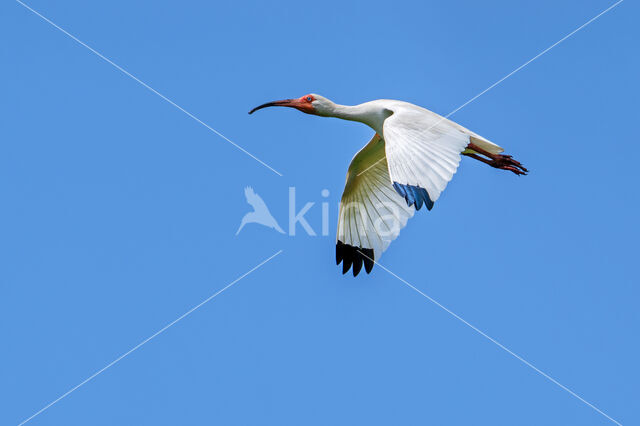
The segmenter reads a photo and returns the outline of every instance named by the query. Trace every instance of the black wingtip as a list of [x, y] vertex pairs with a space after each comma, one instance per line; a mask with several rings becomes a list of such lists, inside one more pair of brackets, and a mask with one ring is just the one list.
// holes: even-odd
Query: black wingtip
[[374, 254], [372, 249], [368, 249], [370, 250], [370, 255], [369, 253], [365, 253], [364, 261], [364, 265], [366, 273], [369, 274], [373, 268], [374, 264], [373, 256]]
[[345, 274], [351, 269], [354, 277], [358, 275], [362, 269], [363, 265], [367, 275], [371, 272], [375, 263], [374, 260], [374, 250], [350, 245], [338, 240], [336, 244], [336, 264], [339, 265], [342, 261], [342, 273]]

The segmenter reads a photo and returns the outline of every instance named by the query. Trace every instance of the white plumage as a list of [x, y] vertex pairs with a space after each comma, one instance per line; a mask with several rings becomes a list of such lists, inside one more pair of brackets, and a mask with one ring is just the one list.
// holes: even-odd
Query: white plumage
[[[338, 223], [337, 240], [347, 245], [373, 250], [373, 259], [379, 258], [381, 254], [398, 235], [407, 222], [414, 214], [416, 208], [408, 206], [404, 199], [394, 189], [391, 184], [385, 152], [385, 142], [376, 134], [370, 142], [361, 150], [354, 157], [348, 169], [344, 192], [341, 199]], [[348, 269], [347, 263], [343, 265]]]
[[355, 155], [348, 169], [344, 191], [341, 199], [337, 233], [336, 256], [337, 263], [343, 262], [343, 274], [353, 267], [354, 277], [363, 268], [368, 272], [411, 217], [424, 205], [430, 210], [455, 173], [461, 160], [461, 155], [466, 155], [498, 168], [512, 171], [517, 174], [526, 174], [527, 170], [518, 162], [506, 155], [501, 155], [501, 147], [457, 124], [426, 109], [406, 102], [393, 100], [376, 100], [353, 106], [338, 105], [320, 95], [310, 94], [297, 99], [290, 99], [263, 104], [250, 112], [269, 106], [286, 106], [295, 108], [306, 113], [361, 122], [371, 127], [376, 133], [370, 142]]

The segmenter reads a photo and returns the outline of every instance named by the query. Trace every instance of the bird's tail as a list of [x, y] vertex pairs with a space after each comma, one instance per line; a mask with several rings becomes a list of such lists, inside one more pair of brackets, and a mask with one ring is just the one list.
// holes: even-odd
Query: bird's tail
[[[505, 151], [503, 148], [485, 139], [471, 136], [471, 143], [493, 154], [499, 154]], [[463, 153], [476, 153], [471, 149], [467, 148]]]

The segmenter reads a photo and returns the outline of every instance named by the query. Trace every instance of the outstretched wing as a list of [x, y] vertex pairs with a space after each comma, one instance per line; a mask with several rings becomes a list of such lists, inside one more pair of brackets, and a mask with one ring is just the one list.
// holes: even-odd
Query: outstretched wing
[[408, 103], [400, 102], [388, 108], [394, 113], [383, 122], [383, 134], [386, 144], [386, 155], [389, 167], [389, 174], [394, 187], [399, 194], [404, 197], [409, 206], [415, 205], [418, 210], [424, 204], [430, 210], [458, 168], [462, 153], [470, 142], [470, 138], [475, 136], [462, 127], [428, 110]]
[[250, 204], [254, 209], [254, 211], [261, 211], [268, 210], [265, 203], [259, 195], [254, 191], [252, 187], [245, 187], [245, 196], [248, 204]]
[[343, 274], [353, 267], [353, 275], [356, 276], [364, 266], [367, 273], [371, 272], [374, 262], [397, 236], [415, 212], [414, 208], [407, 205], [400, 195], [398, 195], [392, 186], [385, 156], [385, 142], [377, 133], [370, 142], [354, 156], [348, 169], [345, 187], [340, 204], [337, 236], [336, 255], [337, 264], [343, 263]]

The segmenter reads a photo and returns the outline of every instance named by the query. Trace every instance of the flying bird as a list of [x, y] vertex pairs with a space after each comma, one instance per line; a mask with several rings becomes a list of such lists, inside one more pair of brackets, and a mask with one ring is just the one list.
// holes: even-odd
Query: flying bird
[[247, 203], [253, 207], [254, 211], [245, 214], [241, 221], [240, 226], [236, 233], [237, 236], [243, 227], [248, 223], [257, 223], [270, 228], [274, 229], [280, 233], [284, 234], [285, 233], [278, 224], [277, 222], [270, 212], [262, 198], [250, 187], [245, 187], [245, 195]]
[[528, 171], [521, 163], [502, 153], [504, 149], [481, 136], [429, 110], [407, 102], [395, 100], [376, 100], [353, 106], [339, 105], [317, 94], [309, 94], [296, 99], [288, 99], [265, 103], [251, 110], [249, 114], [266, 107], [278, 106], [294, 108], [304, 113], [365, 123], [375, 131], [375, 135], [353, 158], [347, 171], [346, 182], [340, 204], [336, 246], [336, 264], [343, 263], [343, 274], [352, 268], [354, 276], [358, 275], [364, 264], [365, 271], [369, 274], [375, 263], [411, 217], [424, 206], [430, 211], [457, 169], [463, 155], [485, 163], [494, 168], [510, 171], [518, 175], [525, 175]]

